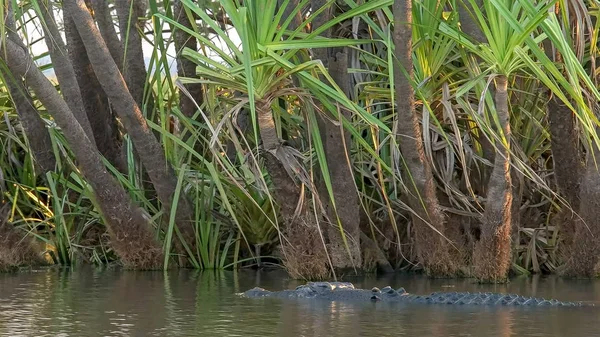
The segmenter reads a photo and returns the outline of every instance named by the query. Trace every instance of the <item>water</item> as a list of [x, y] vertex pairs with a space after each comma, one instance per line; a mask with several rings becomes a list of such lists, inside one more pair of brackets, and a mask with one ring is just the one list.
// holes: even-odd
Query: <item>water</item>
[[[52, 269], [15, 274], [0, 274], [0, 336], [291, 336], [557, 336], [600, 336], [600, 308], [567, 308], [553, 307], [531, 308], [369, 303], [358, 304], [328, 303], [312, 301], [283, 301], [272, 299], [244, 299], [234, 294], [259, 285], [271, 290], [294, 288], [301, 282], [290, 280], [281, 272], [215, 272], [172, 271], [165, 274], [161, 272], [98, 271], [90, 269], [70, 271]], [[489, 291], [506, 292], [571, 301], [600, 301], [600, 280], [573, 281], [556, 278], [526, 278], [513, 280], [509, 285], [483, 286], [474, 284], [472, 280], [432, 280], [419, 276], [393, 275], [378, 278], [374, 276], [348, 280], [363, 288], [390, 285], [395, 288], [403, 286], [410, 292], [423, 294], [435, 291]]]

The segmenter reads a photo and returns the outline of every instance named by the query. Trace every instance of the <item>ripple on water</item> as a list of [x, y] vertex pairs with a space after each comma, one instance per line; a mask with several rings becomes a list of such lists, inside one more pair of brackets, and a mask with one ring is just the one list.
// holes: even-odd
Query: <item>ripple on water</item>
[[[600, 308], [531, 308], [368, 303], [354, 304], [311, 301], [280, 301], [272, 299], [245, 299], [234, 294], [258, 285], [273, 290], [294, 288], [298, 282], [288, 280], [282, 273], [199, 273], [190, 271], [158, 272], [101, 272], [84, 269], [77, 271], [48, 271], [0, 276], [0, 336], [294, 336], [480, 336], [595, 336], [600, 326]], [[567, 281], [554, 278], [515, 280], [508, 285], [486, 287], [477, 285], [468, 280], [430, 280], [416, 276], [396, 276], [385, 278], [372, 277], [350, 280], [362, 288], [390, 285], [395, 288], [402, 286], [414, 294], [448, 290], [457, 291], [485, 291], [508, 292], [531, 296], [557, 298], [563, 300], [587, 300], [600, 301], [600, 281]]]

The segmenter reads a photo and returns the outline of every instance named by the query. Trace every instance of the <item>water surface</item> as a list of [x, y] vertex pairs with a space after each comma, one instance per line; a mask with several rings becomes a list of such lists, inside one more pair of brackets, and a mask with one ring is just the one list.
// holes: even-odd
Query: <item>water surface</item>
[[[434, 336], [600, 336], [600, 308], [575, 308], [547, 307], [535, 308], [369, 303], [357, 304], [241, 298], [235, 294], [256, 286], [277, 290], [293, 288], [302, 283], [288, 279], [283, 272], [216, 272], [174, 271], [166, 272], [100, 271], [86, 268], [74, 271], [53, 269], [13, 274], [0, 274], [0, 336]], [[468, 279], [433, 280], [413, 275], [389, 275], [381, 277], [371, 276], [347, 280], [362, 288], [390, 286], [397, 288], [402, 286], [412, 293], [424, 294], [436, 291], [488, 291], [505, 292], [570, 301], [594, 301], [600, 304], [600, 280], [566, 280], [558, 278], [517, 278], [507, 285], [479, 285]]]

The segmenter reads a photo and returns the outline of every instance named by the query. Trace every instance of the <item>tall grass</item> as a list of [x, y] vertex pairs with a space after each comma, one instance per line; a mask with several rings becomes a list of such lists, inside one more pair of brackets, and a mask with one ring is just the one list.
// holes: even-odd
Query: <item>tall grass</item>
[[[248, 1], [245, 7], [228, 0], [200, 5], [184, 0], [188, 16], [200, 18], [188, 33], [201, 41], [201, 50], [174, 51], [170, 31], [186, 28], [175, 22], [169, 1], [150, 0], [146, 38], [151, 47], [147, 93], [156, 102], [154, 111], [146, 111], [146, 117], [162, 145], [167, 159], [177, 171], [177, 192], [190, 196], [195, 212], [196, 251], [186, 248], [195, 268], [212, 269], [279, 261], [262, 255], [273, 255], [280, 237], [278, 208], [268, 190], [271, 183], [261, 167], [254, 100], [274, 92], [281, 96], [281, 106], [274, 110], [279, 135], [284, 134], [297, 147], [300, 167], [310, 179], [322, 177], [327, 184], [327, 198], [332, 198], [328, 169], [316, 122], [317, 110], [312, 100], [324, 102], [325, 115], [337, 119], [340, 106], [353, 111], [353, 119], [337, 121], [352, 137], [350, 157], [367, 228], [390, 255], [401, 253], [400, 261], [413, 263], [410, 247], [411, 233], [406, 217], [412, 211], [403, 201], [402, 161], [394, 137], [394, 113], [393, 80], [393, 59], [391, 0], [364, 1], [344, 0], [346, 12], [329, 23], [329, 27], [348, 26], [350, 39], [317, 39], [319, 32], [303, 32], [318, 12], [310, 12], [301, 26], [292, 31], [272, 1]], [[550, 11], [552, 3], [519, 0], [490, 0], [472, 14], [488, 41], [481, 45], [460, 30], [457, 1], [420, 0], [413, 3], [414, 82], [427, 160], [431, 163], [439, 193], [444, 196], [443, 210], [467, 223], [478, 223], [483, 210], [480, 173], [492, 165], [482, 152], [482, 138], [493, 144], [504, 141], [497, 130], [490, 84], [496, 74], [510, 77], [511, 165], [519, 177], [519, 221], [514, 242], [513, 267], [518, 273], [554, 271], [560, 263], [556, 251], [560, 243], [560, 229], [550, 224], [550, 219], [563, 204], [553, 183], [549, 133], [545, 112], [546, 98], [539, 94], [546, 88], [575, 111], [583, 139], [588, 145], [599, 140], [595, 130], [599, 123], [589, 101], [599, 100], [598, 71], [593, 61], [598, 53], [598, 20], [590, 21], [600, 13], [594, 2], [571, 22], [561, 21]], [[5, 89], [0, 86], [0, 192], [12, 203], [11, 219], [17, 228], [37, 238], [58, 264], [75, 264], [81, 260], [101, 266], [119, 261], [110, 248], [100, 214], [96, 210], [90, 188], [78, 171], [60, 129], [46, 119], [59, 163], [57, 172], [42, 177], [36, 176], [30, 151]], [[166, 268], [173, 253], [172, 238], [179, 235], [173, 214], [162, 214], [142, 179], [141, 168], [129, 139], [124, 135], [128, 172], [121, 173], [106, 162], [107, 167], [151, 219], [157, 236], [164, 244]], [[309, 60], [308, 50], [335, 45], [350, 48], [353, 93], [346, 98], [319, 62]], [[194, 117], [183, 116], [177, 105], [184, 83], [202, 83], [206, 96]], [[198, 78], [173, 78], [175, 51], [197, 63]], [[25, 1], [18, 13], [19, 22], [39, 27], [41, 21]], [[544, 54], [543, 41], [548, 39], [565, 60], [555, 63]], [[303, 87], [285, 91], [277, 87], [286, 78], [295, 77]], [[563, 34], [575, 25], [585, 26], [591, 23], [589, 36]], [[227, 28], [214, 17], [222, 10], [234, 25]], [[304, 10], [310, 1], [303, 0], [295, 11]], [[250, 121], [247, 129], [237, 123], [245, 118]], [[28, 41], [31, 47], [44, 42]]]

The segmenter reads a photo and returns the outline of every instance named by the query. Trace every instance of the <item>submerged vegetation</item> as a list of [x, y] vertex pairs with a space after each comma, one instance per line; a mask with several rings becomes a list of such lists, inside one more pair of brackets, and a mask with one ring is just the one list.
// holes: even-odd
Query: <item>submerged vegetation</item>
[[577, 277], [596, 276], [600, 270], [600, 174], [598, 170], [599, 56], [599, 1], [459, 0], [129, 0], [109, 1], [87, 0], [3, 0], [0, 12], [0, 194], [0, 271], [37, 263], [115, 265], [138, 269], [181, 267], [204, 269], [281, 265], [295, 278], [322, 279], [345, 273], [400, 270], [423, 271], [434, 277], [467, 276], [486, 282], [504, 282], [510, 274], [551, 273]]

